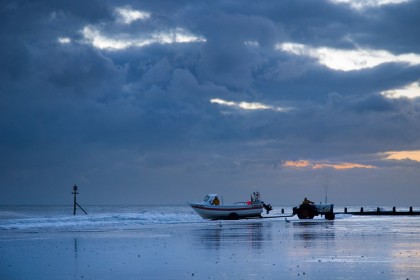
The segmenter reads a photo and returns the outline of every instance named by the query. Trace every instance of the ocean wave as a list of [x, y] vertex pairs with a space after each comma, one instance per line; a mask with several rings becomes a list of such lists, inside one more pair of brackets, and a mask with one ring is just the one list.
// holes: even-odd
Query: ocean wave
[[100, 207], [95, 207], [92, 212], [87, 215], [82, 214], [74, 215], [63, 214], [61, 209], [57, 208], [55, 213], [50, 211], [43, 213], [39, 208], [37, 214], [26, 211], [15, 212], [9, 211], [0, 211], [0, 230], [35, 231], [69, 231], [116, 230], [132, 229], [137, 227], [146, 225], [194, 223], [202, 222], [203, 220], [186, 207], [151, 207], [151, 209], [135, 209], [124, 207], [112, 207], [108, 208]]

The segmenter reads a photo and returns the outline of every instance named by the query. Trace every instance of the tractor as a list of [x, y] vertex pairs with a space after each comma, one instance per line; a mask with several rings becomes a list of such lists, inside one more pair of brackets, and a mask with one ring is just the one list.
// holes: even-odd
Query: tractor
[[312, 219], [316, 216], [320, 215], [324, 215], [326, 220], [333, 220], [335, 219], [335, 215], [333, 211], [334, 204], [310, 204], [304, 203], [297, 207], [293, 207], [293, 214], [298, 216], [299, 219]]

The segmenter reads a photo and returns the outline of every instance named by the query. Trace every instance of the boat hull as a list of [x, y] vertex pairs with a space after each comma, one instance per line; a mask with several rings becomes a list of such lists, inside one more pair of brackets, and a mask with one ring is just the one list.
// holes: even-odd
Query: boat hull
[[205, 205], [197, 203], [190, 203], [190, 205], [195, 211], [198, 214], [205, 219], [238, 219], [243, 218], [258, 217], [262, 215], [263, 209], [263, 204], [255, 204], [240, 206], [234, 206], [236, 205], [228, 206], [215, 206]]

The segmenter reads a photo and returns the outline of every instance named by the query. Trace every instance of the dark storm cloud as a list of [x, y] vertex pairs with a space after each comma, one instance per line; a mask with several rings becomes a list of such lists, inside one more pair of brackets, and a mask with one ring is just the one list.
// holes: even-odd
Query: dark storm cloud
[[[0, 187], [10, 192], [0, 203], [63, 203], [62, 189], [78, 182], [87, 187], [87, 196], [92, 203], [140, 203], [136, 198], [141, 192], [157, 198], [150, 203], [178, 203], [183, 193], [190, 191], [195, 195], [212, 190], [233, 194], [251, 190], [258, 186], [268, 186], [268, 192], [275, 193], [277, 187], [283, 187], [282, 178], [293, 186], [309, 183], [312, 173], [301, 176], [282, 168], [283, 161], [306, 159], [330, 163], [348, 161], [392, 169], [379, 153], [391, 150], [415, 150], [420, 146], [418, 129], [419, 111], [418, 99], [389, 99], [379, 93], [383, 91], [401, 87], [419, 80], [419, 65], [390, 61], [375, 66], [348, 71], [332, 69], [315, 58], [281, 51], [276, 45], [288, 42], [300, 44], [313, 48], [385, 50], [396, 55], [410, 53], [419, 54], [415, 28], [418, 2], [414, 1], [397, 5], [355, 10], [346, 5], [337, 5], [327, 1], [262, 1], [240, 1], [88, 1], [11, 1], [1, 4], [0, 95], [0, 151], [3, 159]], [[149, 18], [123, 22], [117, 8], [150, 13]], [[33, 198], [33, 189], [52, 195], [44, 198]], [[117, 187], [122, 191], [114, 197], [102, 191]], [[331, 172], [336, 183], [349, 181]], [[352, 172], [363, 174], [383, 171], [361, 170]], [[189, 37], [191, 42], [177, 41]]]
[[378, 48], [383, 48], [398, 53], [403, 53], [418, 52], [419, 38], [414, 35], [417, 31], [416, 26], [420, 25], [420, 20], [418, 16], [418, 11], [420, 7], [420, 1], [410, 1], [402, 5], [394, 5], [386, 6], [380, 9], [371, 9], [366, 12], [366, 20], [359, 25], [360, 31], [355, 35], [355, 39], [362, 44], [364, 44]]

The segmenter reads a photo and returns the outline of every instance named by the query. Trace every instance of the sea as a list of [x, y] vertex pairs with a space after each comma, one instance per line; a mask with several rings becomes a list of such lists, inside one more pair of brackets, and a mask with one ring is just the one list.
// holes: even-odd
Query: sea
[[[29, 206], [22, 205], [18, 206], [0, 206], [0, 236], [16, 233], [55, 232], [77, 232], [131, 230], [141, 229], [146, 227], [164, 225], [189, 224], [198, 224], [210, 222], [199, 217], [188, 205], [150, 205], [146, 206], [132, 205], [88, 205], [83, 207], [87, 214], [77, 207], [76, 211], [76, 215], [73, 215], [73, 205], [47, 206]], [[292, 206], [280, 206], [273, 206], [273, 210], [268, 215], [264, 212], [262, 217], [286, 217], [292, 215]], [[344, 212], [344, 208], [347, 208], [349, 212], [354, 211], [360, 211], [361, 206], [340, 206], [335, 208], [335, 212]], [[375, 211], [377, 207], [371, 206], [364, 207], [364, 211]], [[337, 219], [349, 218], [349, 215], [337, 215]], [[383, 210], [391, 210], [393, 207], [379, 207]], [[404, 208], [398, 208], [398, 211], [408, 211], [408, 207]], [[290, 217], [291, 221], [298, 217]], [[419, 211], [415, 207], [413, 211]]]
[[110, 206], [96, 205], [87, 205], [82, 208], [88, 213], [86, 214], [80, 209], [76, 208], [76, 214], [73, 213], [73, 205], [64, 205], [60, 206], [0, 206], [0, 234], [5, 231], [18, 233], [31, 232], [75, 232], [130, 230], [140, 229], [149, 226], [174, 224], [197, 223], [204, 223], [203, 219], [194, 213], [192, 209], [187, 205], [167, 206], [152, 206], [114, 205]]
[[[187, 205], [153, 205], [149, 206], [129, 205], [110, 206], [98, 205], [82, 205], [87, 214], [78, 208], [73, 216], [73, 205], [55, 206], [0, 206], [0, 280], [13, 280], [40, 279], [45, 280], [104, 279], [134, 279], [285, 279], [418, 279], [420, 268], [420, 216], [360, 216], [343, 213], [345, 207], [350, 212], [360, 211], [361, 206], [335, 206], [336, 220], [330, 221], [318, 216], [311, 220], [300, 220], [292, 214], [292, 206], [274, 205], [271, 214], [263, 213], [263, 219], [249, 219], [233, 221], [211, 221], [202, 219]], [[378, 206], [364, 206], [364, 211], [376, 211]], [[380, 207], [381, 211], [390, 211], [393, 207]], [[407, 207], [396, 211], [409, 211]], [[420, 209], [413, 207], [413, 212]]]

